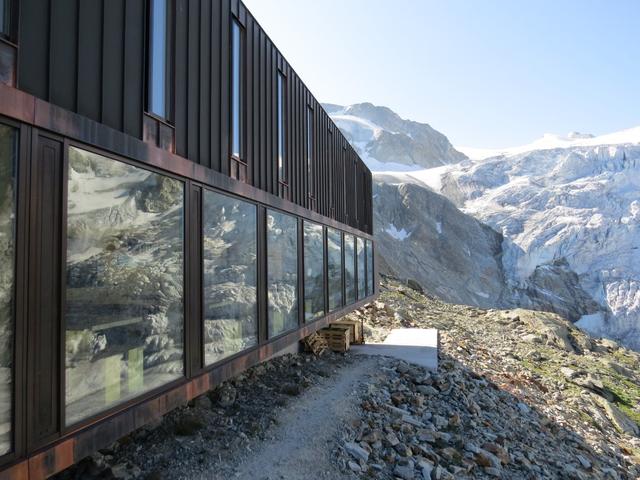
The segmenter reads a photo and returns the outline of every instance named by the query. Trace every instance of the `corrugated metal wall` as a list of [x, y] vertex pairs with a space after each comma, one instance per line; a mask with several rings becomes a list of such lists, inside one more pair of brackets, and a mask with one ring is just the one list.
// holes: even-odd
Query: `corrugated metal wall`
[[[241, 2], [237, 0], [174, 0], [175, 28], [173, 45], [175, 66], [175, 105], [173, 118], [176, 153], [229, 176], [230, 90], [230, 33], [232, 19], [236, 17], [245, 29], [245, 159], [247, 163], [247, 182], [276, 196], [279, 192], [277, 172], [277, 75], [279, 70], [286, 76], [286, 139], [288, 191], [285, 196], [291, 201], [366, 232], [372, 232], [371, 174], [319, 104]], [[20, 11], [18, 87], [36, 96], [138, 138], [142, 138], [145, 86], [146, 0], [20, 0]], [[314, 109], [313, 175], [315, 199], [310, 200], [306, 165], [307, 107]]]

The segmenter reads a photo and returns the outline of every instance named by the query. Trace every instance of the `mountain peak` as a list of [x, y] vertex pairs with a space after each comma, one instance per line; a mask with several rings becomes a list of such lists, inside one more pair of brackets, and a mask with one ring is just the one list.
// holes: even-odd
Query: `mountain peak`
[[445, 136], [427, 124], [404, 119], [388, 107], [375, 105], [369, 102], [347, 105], [323, 104], [325, 109], [371, 170], [377, 171], [402, 170], [415, 170], [457, 163], [466, 159], [466, 156], [456, 150]]

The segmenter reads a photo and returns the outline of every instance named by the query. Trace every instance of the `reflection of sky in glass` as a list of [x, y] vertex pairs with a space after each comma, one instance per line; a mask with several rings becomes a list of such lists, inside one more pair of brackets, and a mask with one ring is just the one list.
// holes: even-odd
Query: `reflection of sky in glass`
[[277, 91], [277, 101], [278, 129], [278, 173], [280, 181], [286, 181], [286, 175], [284, 161], [285, 163], [284, 136], [284, 100], [283, 96], [284, 92], [284, 78], [282, 74], [278, 72]]
[[231, 155], [241, 158], [241, 100], [240, 96], [241, 86], [241, 33], [239, 24], [233, 20], [232, 27], [232, 147]]
[[152, 0], [152, 7], [151, 32], [151, 60], [150, 71], [151, 75], [150, 88], [150, 109], [152, 113], [163, 118], [166, 118], [165, 91], [166, 63], [166, 0]]

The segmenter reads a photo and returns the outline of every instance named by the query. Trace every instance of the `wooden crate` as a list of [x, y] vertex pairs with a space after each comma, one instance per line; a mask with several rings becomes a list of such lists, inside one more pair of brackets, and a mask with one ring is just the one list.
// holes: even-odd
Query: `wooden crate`
[[350, 344], [364, 344], [364, 339], [363, 330], [361, 321], [356, 319], [343, 318], [330, 324], [331, 326], [338, 325], [346, 325], [350, 327]]
[[350, 327], [346, 325], [343, 326], [335, 325], [333, 326], [327, 327], [320, 330], [318, 332], [327, 342], [330, 349], [337, 352], [345, 352], [349, 350], [350, 346]]
[[328, 344], [324, 337], [316, 333], [314, 333], [304, 339], [305, 351], [310, 352], [318, 356], [322, 355], [327, 348], [328, 348]]

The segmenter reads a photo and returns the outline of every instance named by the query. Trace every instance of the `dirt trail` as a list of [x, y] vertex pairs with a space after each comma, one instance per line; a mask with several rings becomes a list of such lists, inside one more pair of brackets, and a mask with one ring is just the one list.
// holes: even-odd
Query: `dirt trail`
[[[238, 465], [232, 478], [252, 480], [278, 480], [282, 479], [311, 480], [353, 478], [338, 469], [331, 459], [332, 444], [336, 439], [336, 435], [343, 424], [357, 417], [356, 410], [357, 397], [363, 391], [359, 388], [375, 372], [377, 363], [375, 358], [363, 356], [355, 363], [339, 370], [338, 374], [315, 386], [299, 397], [290, 407], [279, 412], [277, 419], [278, 426], [272, 431], [272, 439], [252, 445], [255, 450], [247, 453], [245, 462]], [[218, 472], [210, 472], [201, 478], [218, 478]]]

